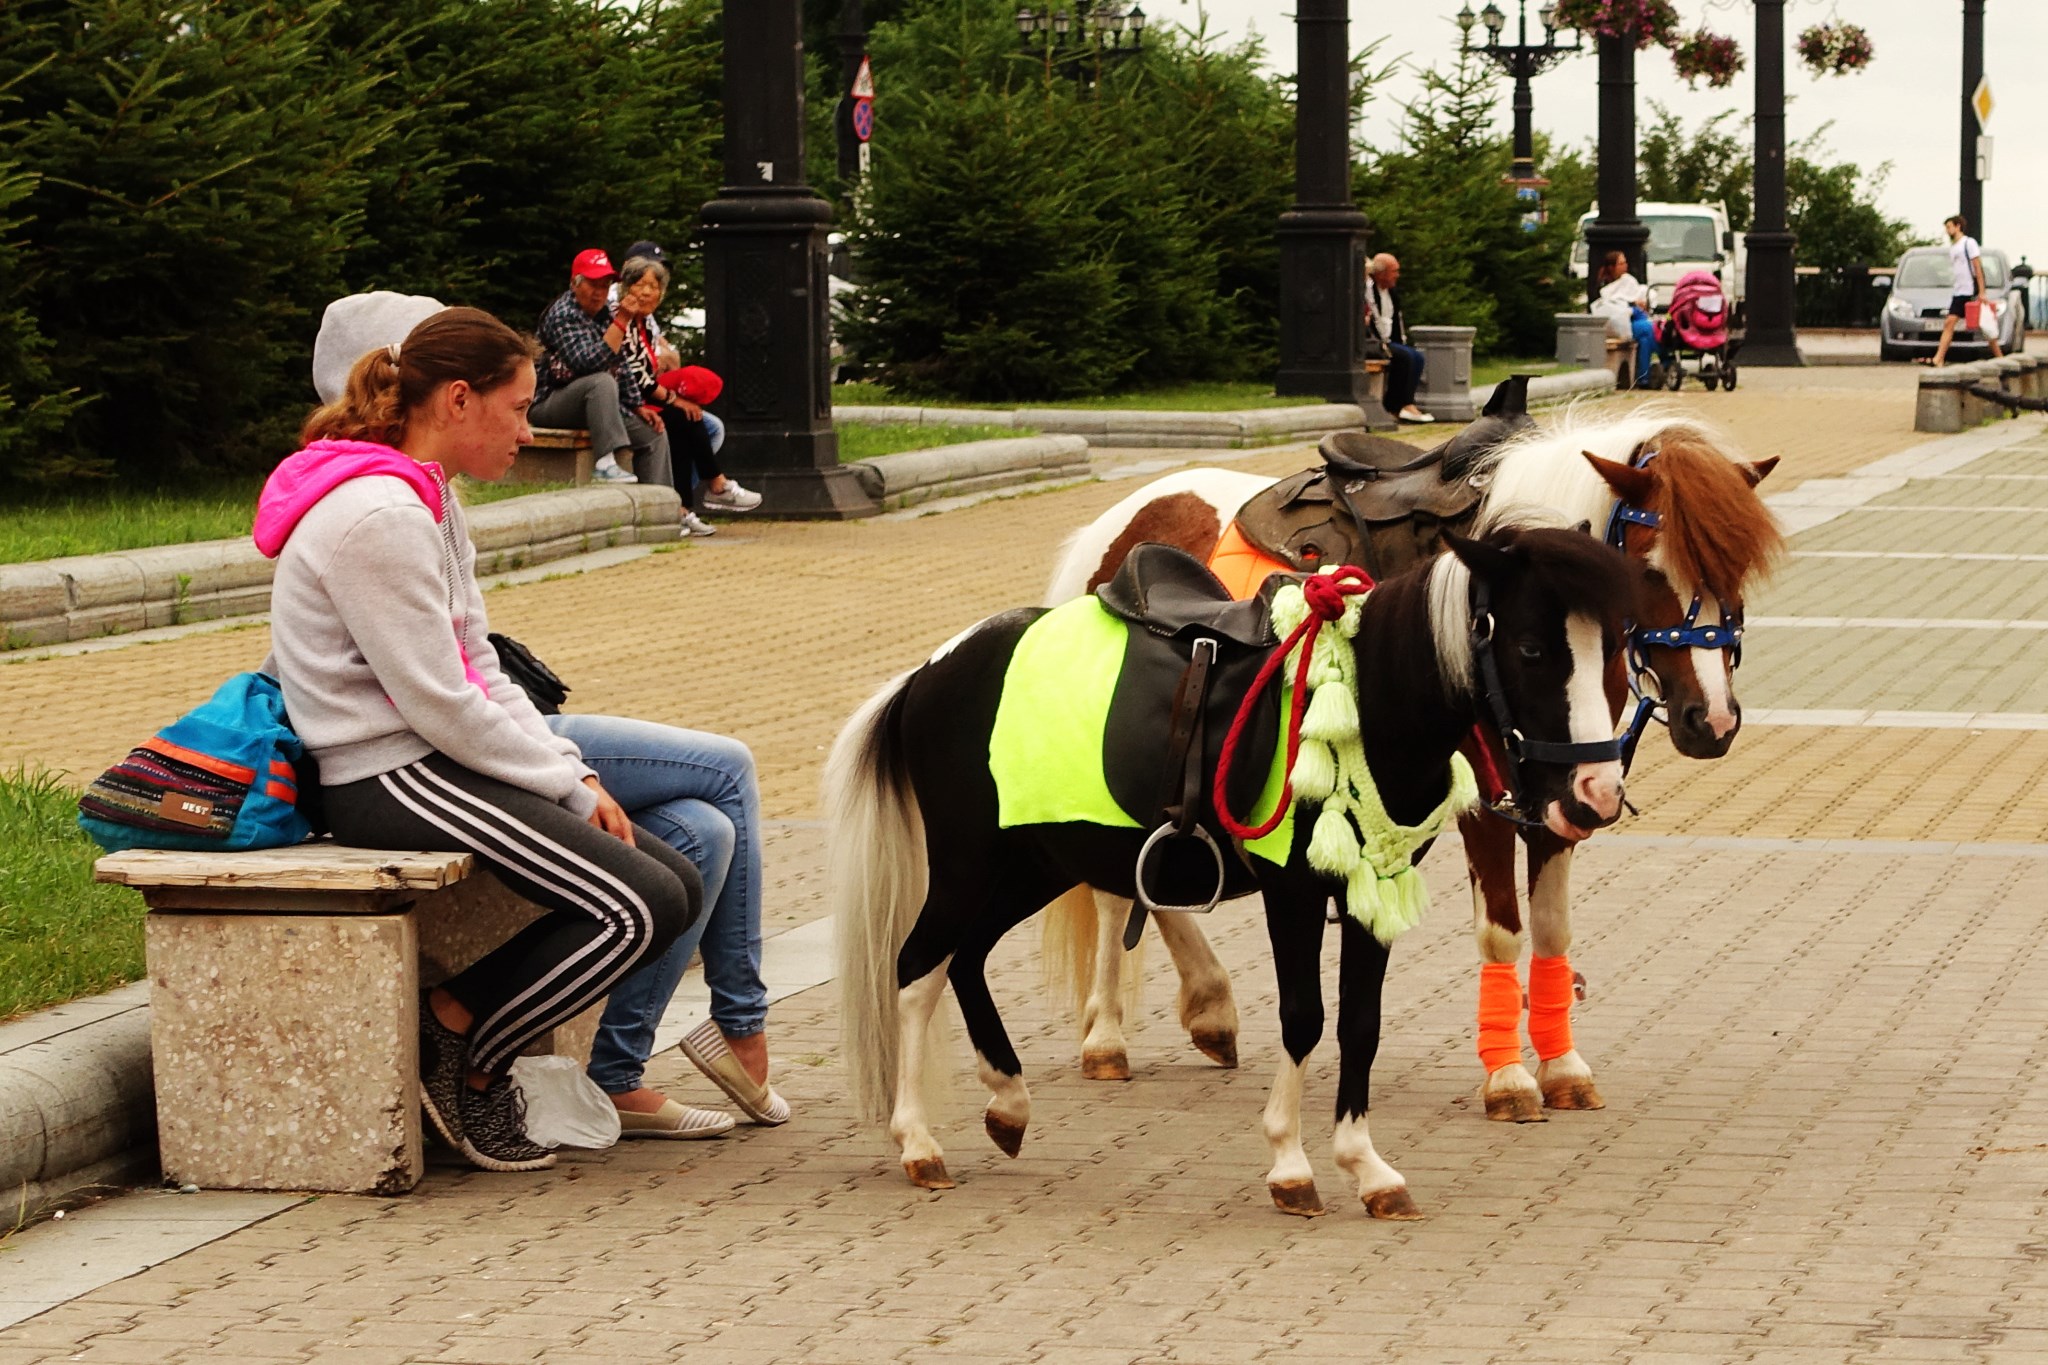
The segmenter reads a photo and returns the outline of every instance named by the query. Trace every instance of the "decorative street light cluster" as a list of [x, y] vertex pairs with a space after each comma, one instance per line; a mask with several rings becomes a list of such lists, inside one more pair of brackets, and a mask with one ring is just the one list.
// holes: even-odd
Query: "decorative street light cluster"
[[1017, 30], [1027, 50], [1042, 50], [1054, 66], [1071, 66], [1078, 70], [1087, 59], [1115, 60], [1138, 53], [1149, 18], [1137, 3], [1126, 10], [1108, 0], [1090, 5], [1086, 0], [1075, 0], [1072, 10], [1050, 9], [1041, 13], [1024, 7], [1014, 16]]
[[[1507, 18], [1498, 6], [1490, 0], [1477, 16], [1467, 2], [1455, 18], [1462, 32], [1461, 48], [1487, 56], [1515, 80], [1513, 163], [1509, 179], [1532, 188], [1545, 182], [1537, 175], [1533, 160], [1533, 99], [1530, 80], [1567, 56], [1583, 50], [1576, 34], [1569, 46], [1557, 43], [1557, 5], [1548, 0], [1539, 7], [1538, 17], [1545, 34], [1540, 44], [1529, 43], [1527, 0], [1518, 0], [1518, 32], [1516, 44], [1504, 45], [1499, 41]], [[1484, 47], [1473, 48], [1470, 33], [1477, 22], [1487, 30]]]

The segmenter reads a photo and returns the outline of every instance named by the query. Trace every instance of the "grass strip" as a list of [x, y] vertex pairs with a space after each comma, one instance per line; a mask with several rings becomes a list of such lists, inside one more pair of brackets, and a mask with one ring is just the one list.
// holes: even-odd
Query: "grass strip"
[[1281, 397], [1274, 394], [1269, 383], [1258, 381], [1214, 381], [1064, 400], [999, 403], [963, 401], [939, 396], [907, 397], [876, 383], [850, 383], [833, 386], [834, 403], [847, 406], [914, 405], [1011, 410], [1019, 408], [1102, 410], [1231, 411], [1320, 404], [1327, 400], [1315, 397]]
[[1035, 429], [990, 425], [925, 425], [913, 423], [845, 423], [836, 426], [839, 442], [839, 457], [842, 463], [887, 455], [975, 441], [1034, 436], [1039, 434]]
[[77, 791], [54, 772], [19, 768], [0, 776], [0, 1019], [105, 991], [139, 978], [144, 974], [143, 898], [130, 888], [92, 882], [92, 866], [101, 850], [75, 826]]
[[111, 485], [60, 495], [35, 496], [13, 500], [0, 507], [0, 563], [14, 563], [243, 536], [251, 531], [260, 478], [230, 483], [216, 483], [184, 491], [143, 491]]
[[1474, 360], [1471, 383], [1476, 388], [1494, 384], [1516, 373], [1539, 375], [1558, 373], [1559, 365], [1553, 357], [1488, 357]]

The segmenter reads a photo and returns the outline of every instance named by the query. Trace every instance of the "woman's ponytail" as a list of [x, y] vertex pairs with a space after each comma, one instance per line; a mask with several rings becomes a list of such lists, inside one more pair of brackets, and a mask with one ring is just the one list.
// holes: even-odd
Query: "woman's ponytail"
[[460, 379], [479, 392], [492, 391], [534, 361], [535, 344], [484, 310], [458, 306], [442, 310], [417, 324], [402, 342], [368, 352], [353, 363], [341, 398], [312, 412], [300, 432], [304, 445], [320, 439], [353, 439], [395, 446], [401, 443], [409, 417], [443, 385]]

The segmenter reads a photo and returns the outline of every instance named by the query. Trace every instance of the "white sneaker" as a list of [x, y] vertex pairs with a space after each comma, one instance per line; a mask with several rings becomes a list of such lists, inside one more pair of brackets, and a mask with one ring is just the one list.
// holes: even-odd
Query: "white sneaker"
[[1433, 415], [1423, 412], [1412, 403], [1397, 414], [1398, 421], [1414, 424], [1428, 424], [1433, 423], [1437, 420]]
[[682, 534], [685, 538], [694, 537], [708, 537], [716, 534], [717, 528], [704, 520], [691, 510], [683, 509], [680, 519]]
[[762, 503], [762, 497], [760, 493], [745, 489], [729, 476], [723, 489], [715, 490], [707, 489], [702, 496], [702, 503], [709, 510], [741, 512], [754, 510]]
[[638, 480], [635, 474], [620, 467], [617, 463], [616, 456], [607, 454], [596, 462], [593, 471], [593, 477], [596, 482], [627, 484], [636, 484]]

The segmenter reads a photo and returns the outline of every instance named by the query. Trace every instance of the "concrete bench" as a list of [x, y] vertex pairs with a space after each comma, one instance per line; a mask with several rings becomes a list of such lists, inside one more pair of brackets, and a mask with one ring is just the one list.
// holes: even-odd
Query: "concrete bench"
[[1472, 421], [1477, 415], [1471, 397], [1472, 351], [1477, 329], [1467, 326], [1415, 326], [1408, 329], [1409, 341], [1425, 356], [1422, 382], [1416, 397], [1416, 405], [1424, 412], [1444, 421]]
[[[132, 850], [99, 858], [94, 878], [135, 887], [144, 895], [151, 1045], [162, 1168], [167, 1178], [208, 1188], [394, 1194], [411, 1190], [423, 1175], [417, 1048], [419, 995], [497, 947], [543, 912], [477, 867], [469, 854], [362, 850], [313, 840], [291, 848], [229, 853]], [[601, 1008], [596, 1005], [528, 1050], [587, 1058]]]
[[536, 428], [532, 429], [533, 443], [521, 447], [508, 478], [512, 482], [587, 484], [593, 479], [595, 458], [587, 431], [579, 429]]

